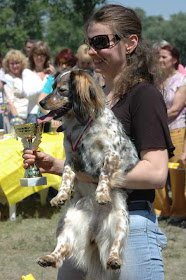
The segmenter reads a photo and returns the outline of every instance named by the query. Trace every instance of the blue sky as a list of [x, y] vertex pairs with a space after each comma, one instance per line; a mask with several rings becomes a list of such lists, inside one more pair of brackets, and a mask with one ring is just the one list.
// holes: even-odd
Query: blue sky
[[181, 12], [186, 13], [186, 0], [108, 0], [107, 2], [110, 4], [119, 4], [123, 5], [127, 7], [134, 8], [138, 7], [141, 8], [145, 11], [147, 16], [154, 15], [161, 15], [165, 18], [167, 19], [171, 16], [169, 15], [175, 14]]

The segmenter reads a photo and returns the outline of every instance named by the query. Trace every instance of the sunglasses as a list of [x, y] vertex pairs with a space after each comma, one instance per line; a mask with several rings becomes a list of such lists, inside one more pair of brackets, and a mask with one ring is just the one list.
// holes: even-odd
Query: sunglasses
[[36, 57], [40, 57], [38, 56], [42, 57], [46, 57], [46, 55], [41, 53], [34, 53], [32, 54]]
[[89, 39], [88, 37], [88, 42], [85, 43], [88, 45], [88, 46], [98, 50], [109, 48], [115, 46], [123, 37], [122, 35], [116, 34], [106, 34], [104, 35], [98, 35], [91, 38]]

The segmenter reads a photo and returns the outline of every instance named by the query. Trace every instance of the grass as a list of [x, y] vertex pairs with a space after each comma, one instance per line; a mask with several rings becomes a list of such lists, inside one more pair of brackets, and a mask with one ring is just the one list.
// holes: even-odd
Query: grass
[[[1, 206], [0, 210], [2, 213], [2, 221], [0, 221], [0, 280], [21, 280], [22, 275], [32, 274], [36, 280], [56, 280], [57, 276], [57, 270], [50, 268], [42, 268], [35, 263], [37, 258], [50, 252], [54, 247], [56, 243], [55, 234], [57, 222], [61, 214], [59, 210], [51, 208], [48, 202], [46, 206], [41, 206], [37, 195], [35, 196], [31, 196], [18, 204], [17, 209], [17, 219], [13, 222], [8, 220], [8, 207]], [[160, 226], [164, 233], [165, 232], [168, 238], [168, 247], [163, 251], [163, 255], [165, 266], [165, 280], [185, 280], [186, 270], [185, 261], [186, 255], [185, 228], [169, 225], [165, 222], [161, 222]]]

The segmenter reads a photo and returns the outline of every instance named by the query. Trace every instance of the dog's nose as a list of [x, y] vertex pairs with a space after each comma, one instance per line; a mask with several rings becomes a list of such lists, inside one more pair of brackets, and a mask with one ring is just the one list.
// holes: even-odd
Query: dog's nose
[[42, 108], [44, 108], [45, 104], [45, 99], [42, 99], [39, 103]]

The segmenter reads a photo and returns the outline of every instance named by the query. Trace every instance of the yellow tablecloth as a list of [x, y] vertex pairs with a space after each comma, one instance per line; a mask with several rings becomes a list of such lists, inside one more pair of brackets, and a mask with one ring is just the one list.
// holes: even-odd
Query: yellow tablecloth
[[[43, 186], [31, 187], [20, 187], [20, 178], [24, 177], [23, 159], [22, 156], [23, 150], [23, 146], [21, 142], [13, 138], [8, 140], [0, 141], [0, 187], [8, 202], [10, 206], [20, 201], [26, 197], [34, 193], [51, 186], [57, 189], [61, 182], [61, 177], [56, 175], [48, 174], [42, 174], [47, 177], [47, 185]], [[65, 159], [65, 155], [63, 147], [63, 137], [64, 137], [63, 133], [55, 134], [43, 133], [42, 138], [42, 142], [39, 146], [39, 150], [47, 153], [52, 155], [57, 158]]]

